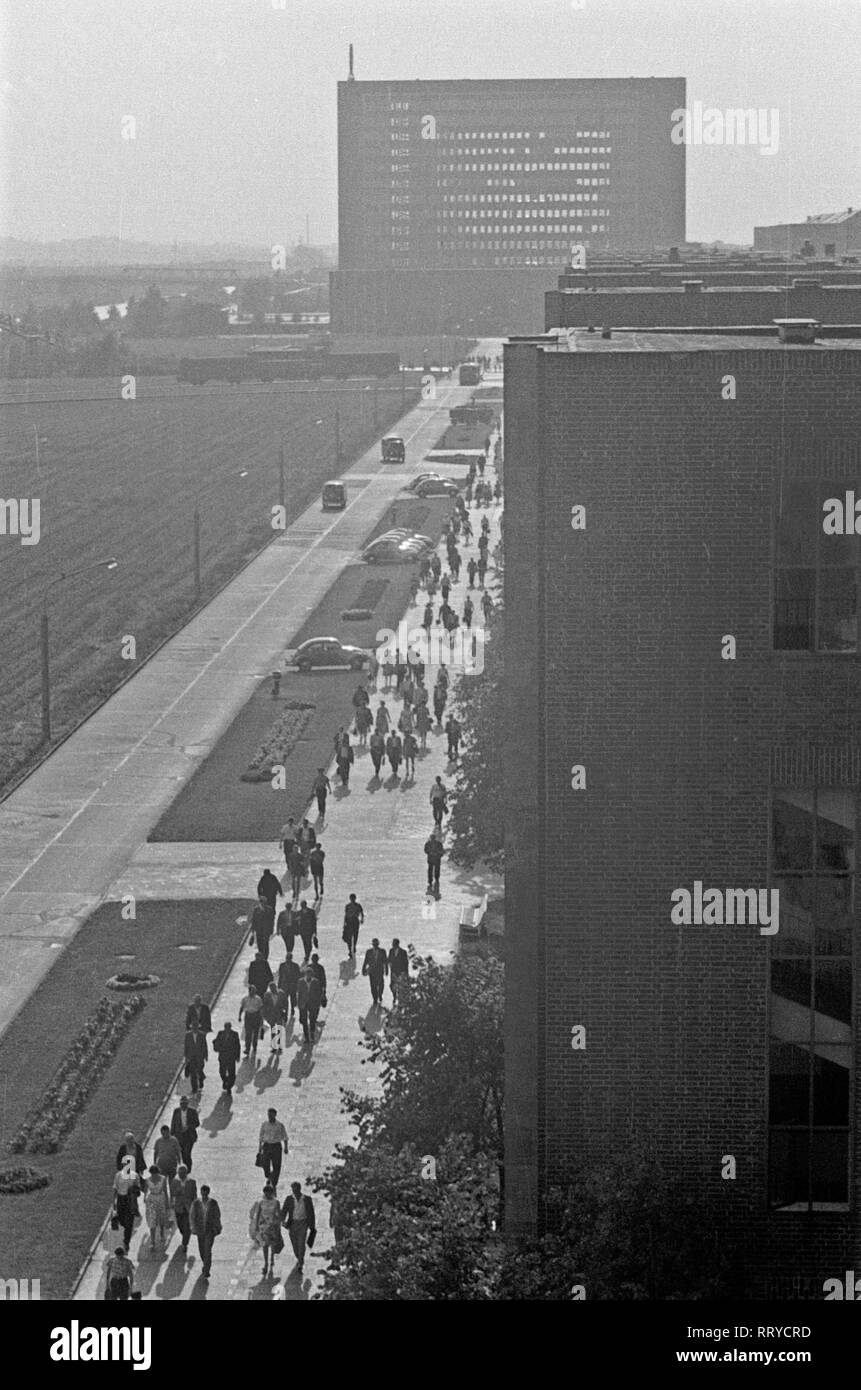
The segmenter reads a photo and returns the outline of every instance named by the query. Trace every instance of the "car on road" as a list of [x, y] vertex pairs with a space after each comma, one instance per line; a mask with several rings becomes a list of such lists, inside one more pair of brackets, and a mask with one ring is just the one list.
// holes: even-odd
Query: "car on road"
[[440, 478], [442, 476], [437, 472], [431, 471], [429, 472], [423, 472], [419, 474], [407, 484], [407, 488], [411, 491], [415, 492], [418, 486], [422, 483], [430, 479]]
[[296, 666], [301, 672], [309, 672], [316, 667], [345, 667], [356, 671], [364, 669], [370, 655], [368, 651], [359, 647], [342, 643], [336, 637], [327, 636], [308, 639], [297, 647], [293, 653], [291, 664]]
[[344, 509], [347, 505], [347, 493], [346, 486], [343, 481], [335, 480], [324, 483], [322, 490], [322, 510]]
[[381, 461], [386, 464], [404, 464], [406, 456], [404, 440], [397, 436], [385, 436], [381, 442]]
[[425, 539], [411, 535], [403, 536], [384, 534], [371, 542], [364, 549], [362, 557], [367, 563], [412, 563], [421, 559], [427, 552], [429, 547]]
[[452, 480], [440, 477], [427, 479], [420, 483], [415, 490], [417, 496], [424, 498], [438, 496], [456, 497], [460, 490], [458, 484]]

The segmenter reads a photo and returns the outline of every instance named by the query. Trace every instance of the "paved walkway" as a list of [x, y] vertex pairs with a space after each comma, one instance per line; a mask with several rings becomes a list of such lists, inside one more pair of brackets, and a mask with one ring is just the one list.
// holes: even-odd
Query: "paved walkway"
[[447, 423], [448, 406], [468, 400], [469, 389], [442, 386], [435, 401], [421, 403], [399, 425], [407, 444], [407, 470], [381, 469], [378, 443], [343, 475], [351, 482], [349, 507], [333, 519], [314, 503], [293, 524], [0, 805], [0, 1030], [1, 1034], [76, 931], [103, 898], [159, 818], [273, 665], [280, 665], [283, 650], [373, 528]]
[[[321, 1173], [349, 1132], [340, 1109], [340, 1087], [372, 1090], [376, 1078], [363, 1062], [362, 1031], [380, 1026], [380, 1016], [371, 1012], [369, 984], [345, 958], [341, 934], [343, 906], [350, 892], [356, 892], [367, 914], [359, 939], [359, 958], [376, 934], [387, 949], [395, 935], [421, 953], [448, 960], [456, 949], [460, 911], [499, 885], [457, 871], [444, 859], [439, 902], [425, 896], [426, 866], [422, 846], [432, 826], [428, 792], [437, 772], [452, 783], [441, 729], [429, 736], [427, 753], [417, 761], [415, 782], [373, 779], [368, 753], [358, 750], [348, 792], [335, 790], [317, 834], [326, 851], [326, 891], [319, 917], [320, 957], [327, 971], [329, 1004], [317, 1042], [309, 1048], [289, 1029], [282, 1058], [271, 1059], [267, 1040], [259, 1047], [257, 1060], [243, 1061], [232, 1102], [223, 1099], [216, 1067], [210, 1059], [200, 1107], [201, 1131], [194, 1153], [194, 1178], [208, 1182], [222, 1209], [224, 1235], [216, 1242], [210, 1282], [199, 1278], [200, 1260], [193, 1249], [185, 1260], [175, 1233], [164, 1252], [148, 1253], [140, 1227], [131, 1245], [145, 1299], [307, 1299], [318, 1285], [323, 1260], [312, 1254], [300, 1278], [288, 1243], [278, 1261], [275, 1281], [261, 1279], [262, 1261], [247, 1235], [249, 1211], [263, 1184], [254, 1163], [259, 1125], [273, 1104], [289, 1133], [290, 1147], [278, 1189], [282, 1197], [291, 1183]], [[275, 846], [250, 844], [172, 844], [140, 845], [109, 890], [112, 899], [133, 888], [138, 898], [248, 896], [265, 864], [280, 873], [283, 867]], [[227, 1017], [236, 1021], [251, 952], [244, 950], [212, 1012], [216, 1031]], [[99, 1298], [104, 1255], [117, 1239], [107, 1227], [86, 1262], [76, 1298]], [[331, 1245], [326, 1202], [318, 1198], [318, 1252]], [[467, 584], [465, 567], [450, 601], [460, 613]], [[480, 513], [473, 509], [474, 546], [461, 548], [465, 558], [477, 551]], [[154, 1134], [177, 1102], [173, 1092], [153, 1127]], [[282, 942], [275, 940], [270, 954], [274, 971], [283, 957]], [[390, 693], [384, 699], [396, 719], [403, 707]], [[492, 545], [498, 536], [498, 508], [492, 508]], [[407, 615], [416, 624], [425, 599], [420, 593], [418, 606]]]

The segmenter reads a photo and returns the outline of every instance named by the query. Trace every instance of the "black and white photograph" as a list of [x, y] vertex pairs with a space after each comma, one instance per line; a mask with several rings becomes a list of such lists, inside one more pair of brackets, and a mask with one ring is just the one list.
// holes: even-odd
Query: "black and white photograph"
[[[861, 534], [861, 6], [855, 0], [394, 0], [0, 0], [0, 1302], [31, 1322], [33, 1367], [53, 1379], [100, 1360], [160, 1374], [186, 1331], [208, 1376], [220, 1368], [218, 1305], [268, 1302], [569, 1303], [565, 1330], [582, 1353], [639, 1373], [692, 1362], [825, 1365], [849, 1327], [821, 1304], [861, 1300], [861, 996], [856, 848], [861, 809], [859, 582]], [[231, 1325], [255, 1356], [278, 1323], [248, 1309]]]

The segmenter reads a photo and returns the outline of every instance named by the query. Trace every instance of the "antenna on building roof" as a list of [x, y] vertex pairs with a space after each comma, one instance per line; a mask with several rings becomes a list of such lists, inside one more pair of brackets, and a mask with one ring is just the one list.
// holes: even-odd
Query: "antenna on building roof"
[[354, 53], [353, 44], [350, 42], [349, 49], [349, 64], [348, 81], [355, 81], [354, 72]]

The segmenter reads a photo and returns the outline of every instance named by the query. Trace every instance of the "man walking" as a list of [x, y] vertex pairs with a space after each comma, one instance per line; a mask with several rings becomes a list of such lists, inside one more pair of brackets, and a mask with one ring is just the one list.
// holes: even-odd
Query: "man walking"
[[273, 915], [277, 904], [277, 898], [283, 894], [280, 882], [276, 876], [265, 868], [257, 885], [257, 897], [262, 900], [271, 908]]
[[236, 1070], [240, 1057], [240, 1042], [238, 1034], [233, 1030], [230, 1022], [226, 1021], [213, 1043], [213, 1048], [219, 1058], [219, 1071], [222, 1082], [222, 1089], [231, 1094], [236, 1078]]
[[275, 918], [275, 909], [262, 894], [258, 899], [258, 903], [252, 914], [251, 927], [251, 940], [264, 959], [268, 959], [269, 951], [269, 944], [274, 930]]
[[298, 963], [294, 961], [292, 951], [288, 951], [284, 961], [279, 968], [278, 979], [279, 990], [283, 993], [289, 1005], [290, 1019], [295, 1015], [297, 998], [297, 989], [300, 972]]
[[393, 1004], [397, 1004], [400, 991], [409, 978], [409, 958], [406, 950], [400, 946], [399, 939], [394, 938], [388, 957], [388, 968]]
[[182, 1162], [190, 1172], [192, 1166], [192, 1150], [197, 1138], [197, 1130], [199, 1126], [199, 1115], [197, 1110], [190, 1106], [188, 1097], [183, 1095], [173, 1113], [171, 1123], [170, 1132], [176, 1139], [180, 1147]]
[[318, 1014], [321, 1006], [322, 994], [320, 980], [308, 964], [301, 969], [297, 992], [297, 1004], [305, 1043], [312, 1044], [315, 1038]]
[[403, 752], [403, 744], [399, 734], [394, 730], [388, 737], [386, 744], [386, 752], [392, 771], [392, 776], [397, 778], [400, 764]]
[[317, 899], [322, 899], [324, 888], [324, 866], [325, 854], [322, 844], [318, 842], [314, 847], [309, 857], [309, 865], [312, 875], [314, 891]]
[[373, 1005], [379, 1005], [382, 1001], [384, 986], [384, 978], [388, 971], [388, 963], [385, 951], [380, 946], [378, 938], [373, 938], [371, 947], [366, 951], [362, 970], [362, 974], [369, 977]]
[[254, 988], [261, 999], [273, 978], [271, 967], [260, 951], [258, 951], [249, 966], [248, 973], [248, 984]]
[[284, 1124], [277, 1120], [277, 1110], [270, 1107], [267, 1111], [267, 1119], [261, 1126], [259, 1138], [259, 1152], [262, 1158], [261, 1166], [267, 1180], [273, 1187], [277, 1187], [282, 1163], [282, 1145], [284, 1154], [288, 1153], [288, 1137]]
[[312, 788], [312, 792], [316, 797], [318, 809], [318, 814], [321, 820], [325, 818], [326, 804], [328, 795], [331, 790], [331, 785], [329, 780], [325, 773], [325, 769], [319, 767]]
[[270, 1030], [270, 1055], [279, 1055], [282, 1051], [283, 1045], [282, 1026], [284, 1022], [287, 1005], [286, 997], [273, 980], [267, 988], [263, 998], [263, 1017]]
[[192, 1091], [198, 1092], [202, 1090], [205, 1073], [204, 1069], [208, 1054], [208, 1048], [205, 1034], [199, 1028], [191, 1028], [186, 1031], [184, 1046], [184, 1056], [185, 1062], [184, 1071]]
[[467, 564], [468, 586], [471, 590], [473, 588], [478, 567], [475, 558], [471, 556]]
[[301, 891], [304, 874], [304, 862], [300, 845], [297, 841], [291, 850], [289, 862], [289, 871], [291, 879], [291, 890], [293, 902], [297, 899]]
[[433, 820], [436, 827], [441, 827], [443, 817], [447, 809], [448, 791], [438, 774], [431, 788], [429, 797], [433, 815]]
[[201, 995], [197, 994], [187, 1010], [185, 1025], [187, 1030], [193, 1027], [199, 1028], [204, 1034], [208, 1034], [212, 1029], [211, 1012], [209, 1006], [203, 1003]]
[[356, 895], [352, 892], [345, 908], [342, 938], [348, 947], [348, 954], [350, 959], [355, 959], [356, 949], [360, 925], [364, 922], [364, 912], [361, 904], [357, 902]]
[[459, 748], [462, 735], [462, 727], [454, 714], [450, 714], [445, 726], [445, 731], [447, 736], [448, 750], [448, 757], [450, 761], [458, 761], [459, 757]]
[[171, 1203], [181, 1238], [183, 1252], [187, 1251], [190, 1238], [190, 1211], [197, 1197], [197, 1188], [196, 1181], [188, 1175], [188, 1168], [184, 1165], [180, 1165], [176, 1176], [170, 1184]]
[[316, 940], [317, 920], [316, 914], [313, 908], [308, 906], [307, 901], [302, 899], [298, 919], [298, 931], [302, 941], [304, 950], [304, 963], [308, 962], [313, 945], [317, 944]]
[[202, 1263], [201, 1277], [207, 1280], [210, 1276], [214, 1241], [222, 1230], [220, 1209], [216, 1200], [211, 1197], [211, 1188], [204, 1184], [200, 1190], [200, 1196], [192, 1203], [189, 1221], [191, 1233], [196, 1236]]
[[182, 1161], [182, 1154], [178, 1142], [171, 1134], [168, 1125], [162, 1125], [160, 1131], [160, 1137], [155, 1141], [153, 1153], [154, 1164], [160, 1174], [168, 1179], [168, 1184], [175, 1176], [179, 1165]]
[[327, 1004], [327, 981], [326, 972], [319, 960], [319, 956], [316, 952], [311, 956], [310, 968], [312, 972], [320, 982], [321, 996], [321, 1005], [324, 1009]]
[[427, 861], [427, 882], [428, 890], [439, 896], [440, 867], [444, 851], [441, 829], [436, 828], [423, 846]]
[[243, 1056], [248, 1057], [251, 1050], [256, 1054], [262, 1018], [262, 998], [254, 987], [249, 984], [248, 993], [241, 1002], [239, 1013], [239, 1020], [244, 1019], [245, 1044]]
[[405, 779], [415, 779], [415, 760], [418, 749], [417, 741], [414, 734], [411, 732], [405, 735], [403, 741], [403, 749], [405, 769]]
[[282, 1223], [287, 1230], [300, 1272], [303, 1270], [306, 1243], [312, 1247], [316, 1236], [315, 1212], [311, 1197], [303, 1193], [300, 1182], [291, 1183], [292, 1195], [287, 1197], [284, 1203], [284, 1212]]
[[379, 778], [383, 758], [385, 754], [385, 739], [383, 735], [376, 731], [370, 735], [369, 747], [370, 755], [374, 769], [375, 777]]

